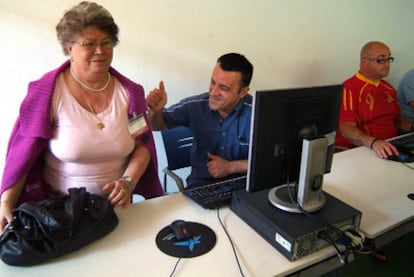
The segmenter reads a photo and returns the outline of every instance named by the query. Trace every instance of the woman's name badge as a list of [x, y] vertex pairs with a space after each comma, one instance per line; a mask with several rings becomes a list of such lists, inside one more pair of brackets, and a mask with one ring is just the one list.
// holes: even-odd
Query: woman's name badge
[[135, 116], [131, 119], [129, 120], [128, 125], [128, 130], [132, 137], [135, 138], [137, 137], [148, 130], [149, 128], [146, 121], [145, 117], [141, 114], [142, 115]]

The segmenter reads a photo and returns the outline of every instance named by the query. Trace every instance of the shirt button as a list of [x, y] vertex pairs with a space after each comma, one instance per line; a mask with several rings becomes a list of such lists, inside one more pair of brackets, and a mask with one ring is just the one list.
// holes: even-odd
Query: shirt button
[[225, 136], [226, 136], [226, 132], [222, 132], [222, 135]]
[[223, 150], [224, 148], [224, 146], [221, 146], [220, 149]]

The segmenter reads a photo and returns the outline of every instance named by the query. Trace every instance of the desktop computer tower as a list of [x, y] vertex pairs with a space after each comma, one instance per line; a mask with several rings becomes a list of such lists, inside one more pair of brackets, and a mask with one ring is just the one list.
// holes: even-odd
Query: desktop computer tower
[[270, 189], [254, 192], [248, 192], [241, 190], [233, 192], [231, 204], [231, 210], [243, 220], [289, 260], [293, 261], [315, 252], [331, 244], [318, 237], [319, 233], [328, 230], [328, 226], [333, 225], [341, 230], [350, 229], [358, 231], [361, 218], [361, 212], [329, 194], [325, 192], [326, 201], [323, 208], [315, 212], [311, 213], [314, 218], [309, 217], [304, 214], [286, 212], [275, 207], [268, 201], [268, 193]]

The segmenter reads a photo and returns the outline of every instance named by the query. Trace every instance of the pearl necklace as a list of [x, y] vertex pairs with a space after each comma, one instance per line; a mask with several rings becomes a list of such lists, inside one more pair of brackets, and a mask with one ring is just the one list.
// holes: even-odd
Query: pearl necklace
[[[82, 91], [81, 94], [83, 98], [87, 104], [89, 109], [91, 113], [97, 120], [96, 128], [99, 130], [101, 130], [105, 128], [105, 124], [103, 123], [101, 119], [95, 111], [85, 95], [84, 94]], [[83, 87], [94, 92], [99, 92], [103, 91], [108, 87], [110, 80], [110, 75], [108, 71], [107, 75], [108, 73], [108, 79], [107, 83], [103, 87], [99, 89], [95, 89], [91, 88], [79, 80], [74, 73], [71, 67], [70, 69], [70, 73], [73, 79], [79, 84]]]
[[111, 78], [111, 76], [109, 72], [107, 72], [107, 76], [108, 78], [106, 83], [102, 88], [96, 89], [90, 87], [84, 83], [79, 79], [77, 77], [74, 73], [72, 69], [72, 67], [70, 67], [70, 73], [73, 79], [79, 84], [83, 87], [91, 91], [96, 92], [101, 92], [105, 90], [108, 86], [110, 82]]

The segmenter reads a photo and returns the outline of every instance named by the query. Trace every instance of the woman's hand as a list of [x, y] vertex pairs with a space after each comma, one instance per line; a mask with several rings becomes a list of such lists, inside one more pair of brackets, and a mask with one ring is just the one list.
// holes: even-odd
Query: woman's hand
[[6, 225], [11, 222], [13, 218], [13, 214], [12, 213], [14, 208], [15, 208], [18, 198], [20, 195], [26, 179], [26, 175], [24, 175], [17, 183], [8, 189], [4, 191], [2, 195], [1, 194], [0, 205], [0, 232], [1, 234], [4, 230]]
[[2, 201], [0, 204], [0, 233], [3, 233], [4, 230], [6, 225], [10, 222], [12, 221], [13, 217], [12, 213], [13, 209], [13, 205], [10, 202], [6, 201]]
[[131, 204], [132, 194], [132, 190], [131, 186], [127, 181], [122, 179], [118, 179], [105, 185], [102, 189], [109, 194], [108, 197], [108, 201], [116, 208], [126, 208]]

